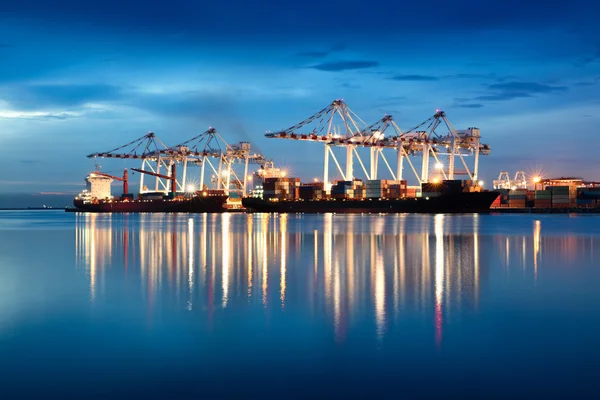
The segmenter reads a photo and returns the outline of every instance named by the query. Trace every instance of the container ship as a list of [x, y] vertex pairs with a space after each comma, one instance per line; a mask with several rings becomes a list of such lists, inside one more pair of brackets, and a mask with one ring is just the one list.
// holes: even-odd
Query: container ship
[[492, 204], [501, 193], [494, 191], [485, 191], [475, 182], [464, 180], [435, 180], [430, 183], [424, 183], [419, 187], [408, 187], [405, 180], [396, 181], [386, 180], [367, 180], [364, 184], [361, 180], [345, 181], [337, 181], [327, 192], [322, 182], [300, 184], [299, 178], [265, 178], [263, 186], [251, 196], [243, 199], [242, 204], [248, 211], [261, 212], [288, 212], [321, 213], [329, 212], [346, 213], [478, 213], [489, 212]]
[[588, 181], [575, 177], [548, 178], [544, 179], [538, 176], [533, 177], [530, 184], [523, 171], [517, 172], [515, 179], [511, 180], [507, 172], [502, 171], [498, 179], [494, 181], [495, 190], [501, 194], [493, 203], [491, 209], [500, 212], [574, 212], [579, 211], [600, 212], [600, 182]]
[[[162, 175], [132, 168], [135, 171], [171, 180], [171, 191], [167, 193], [163, 192], [149, 192], [141, 193], [136, 197], [128, 191], [128, 171], [124, 171], [123, 177], [118, 177], [102, 173], [97, 170], [89, 174], [86, 178], [86, 189], [74, 199], [74, 208], [67, 211], [123, 213], [150, 212], [186, 212], [190, 213], [221, 212], [225, 211], [225, 207], [228, 197], [222, 190], [203, 190], [186, 193], [180, 193], [176, 192], [175, 167], [173, 164], [171, 176]], [[112, 197], [110, 186], [113, 180], [123, 181], [123, 194], [119, 197]]]

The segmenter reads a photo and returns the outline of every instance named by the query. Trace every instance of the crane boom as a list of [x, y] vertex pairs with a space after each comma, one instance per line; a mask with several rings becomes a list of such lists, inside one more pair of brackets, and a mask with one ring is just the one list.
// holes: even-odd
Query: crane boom
[[156, 173], [154, 172], [143, 170], [135, 168], [131, 168], [131, 170], [142, 173], [165, 179], [169, 180], [173, 180], [175, 179], [174, 177]]
[[139, 169], [135, 168], [130, 168], [134, 171], [154, 176], [168, 180], [171, 180], [171, 192], [174, 193], [176, 192], [176, 167], [174, 163], [171, 168], [171, 176], [160, 174], [153, 172]]

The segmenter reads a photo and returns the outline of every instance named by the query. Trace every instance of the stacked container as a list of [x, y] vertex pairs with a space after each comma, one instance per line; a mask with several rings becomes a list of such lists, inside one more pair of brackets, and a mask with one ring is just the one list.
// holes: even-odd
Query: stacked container
[[365, 198], [399, 198], [406, 197], [407, 191], [406, 180], [366, 180]]
[[407, 185], [406, 193], [406, 197], [409, 198], [413, 198], [420, 197], [421, 193], [421, 187], [415, 186], [408, 187]]
[[365, 194], [366, 198], [381, 198], [385, 197], [385, 191], [387, 190], [387, 186], [386, 181], [378, 180], [366, 180], [366, 189]]
[[285, 178], [265, 178], [263, 186], [263, 198], [269, 200], [291, 200], [299, 198], [299, 192], [300, 182], [299, 178]]
[[552, 208], [566, 208], [570, 207], [570, 186], [549, 186], [552, 196], [551, 199], [552, 204]]
[[552, 195], [551, 190], [536, 190], [534, 193], [534, 207], [537, 208], [551, 208], [552, 206]]
[[586, 187], [584, 188], [578, 188], [577, 193], [577, 198], [576, 202], [578, 207], [597, 207], [600, 203], [600, 187]]
[[365, 188], [361, 180], [354, 180], [352, 181], [336, 181], [331, 189], [331, 198], [357, 199], [363, 199], [365, 195]]
[[514, 189], [509, 192], [508, 197], [508, 203], [510, 208], [526, 208], [527, 193], [527, 189]]
[[407, 196], [407, 185], [405, 180], [399, 180], [395, 181], [388, 181], [389, 189], [388, 187], [388, 192], [386, 196], [388, 198], [394, 199], [403, 198]]
[[299, 189], [299, 198], [306, 200], [311, 199], [324, 199], [324, 186], [323, 182], [318, 181], [314, 182], [302, 183]]

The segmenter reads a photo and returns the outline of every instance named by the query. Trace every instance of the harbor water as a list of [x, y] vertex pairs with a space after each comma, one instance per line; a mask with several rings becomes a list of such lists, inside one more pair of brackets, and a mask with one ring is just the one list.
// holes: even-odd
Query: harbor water
[[597, 393], [600, 348], [600, 215], [406, 215], [262, 214], [86, 214], [57, 211], [0, 211], [0, 388], [7, 397], [120, 398], [142, 396], [149, 398], [316, 397], [345, 396], [411, 398], [450, 396], [489, 398], [516, 396], [572, 397]]

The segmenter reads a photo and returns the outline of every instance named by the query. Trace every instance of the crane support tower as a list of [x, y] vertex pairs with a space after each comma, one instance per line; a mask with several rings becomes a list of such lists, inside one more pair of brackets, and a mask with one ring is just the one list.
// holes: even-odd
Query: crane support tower
[[500, 171], [499, 175], [497, 179], [493, 181], [493, 188], [496, 189], [511, 189], [511, 180], [508, 172], [506, 171]]
[[[437, 171], [446, 179], [455, 179], [455, 175], [461, 173], [476, 181], [479, 174], [479, 155], [490, 155], [490, 146], [481, 142], [480, 130], [474, 127], [463, 130], [455, 130], [443, 111], [437, 110], [435, 114], [415, 127], [405, 132], [400, 129], [391, 115], [387, 115], [368, 127], [342, 100], [336, 100], [312, 116], [285, 130], [265, 133], [266, 138], [288, 139], [323, 143], [325, 147], [324, 168], [324, 184], [329, 184], [329, 159], [332, 158], [343, 180], [351, 180], [355, 177], [354, 170], [354, 156], [357, 159], [367, 179], [378, 179], [379, 162], [381, 158], [394, 179], [403, 179], [404, 161], [408, 163], [418, 183], [428, 182], [430, 175], [430, 161], [434, 160]], [[346, 148], [346, 164], [343, 170], [332, 150], [334, 146]], [[398, 159], [394, 170], [384, 154], [384, 149], [393, 149]], [[371, 148], [368, 166], [362, 160], [357, 150], [360, 146]], [[420, 174], [410, 157], [422, 155], [421, 170]], [[458, 157], [465, 171], [456, 171], [455, 162]], [[469, 167], [465, 158], [472, 155], [474, 160], [473, 166]], [[441, 156], [447, 156], [447, 166], [440, 160]], [[336, 116], [341, 122], [341, 128], [335, 124]], [[390, 135], [386, 137], [387, 130]]]
[[[173, 147], [168, 147], [152, 132], [126, 144], [105, 152], [89, 154], [88, 158], [115, 158], [129, 160], [142, 160], [141, 168], [132, 170], [140, 173], [140, 194], [151, 191], [144, 184], [144, 177], [148, 175], [155, 179], [155, 186], [153, 191], [171, 192], [182, 191], [195, 191], [207, 187], [222, 190], [228, 195], [232, 192], [237, 192], [242, 196], [246, 196], [251, 178], [249, 174], [249, 165], [264, 165], [266, 158], [260, 154], [252, 153], [250, 142], [241, 142], [232, 145], [228, 144], [214, 128], [210, 128], [204, 132]], [[189, 179], [188, 172], [188, 166], [200, 166], [199, 186], [196, 179]], [[177, 178], [172, 172], [179, 163], [183, 166], [181, 177]], [[212, 179], [205, 179], [205, 173], [210, 173], [212, 169]]]
[[[163, 166], [168, 172], [172, 166], [170, 160], [160, 157], [160, 150], [168, 147], [152, 132], [149, 133], [126, 144], [105, 152], [91, 154], [86, 157], [91, 158], [109, 158], [142, 160], [141, 170], [148, 170], [158, 175]], [[168, 191], [168, 182], [156, 175], [155, 187], [155, 191]], [[146, 192], [144, 181], [144, 174], [140, 173], [140, 193]]]
[[[251, 152], [251, 146], [249, 142], [241, 142], [231, 145], [226, 142], [216, 129], [211, 127], [204, 132], [173, 147], [157, 151], [159, 156], [183, 164], [183, 181], [186, 182], [188, 165], [200, 166], [199, 187], [203, 188], [207, 183], [211, 183], [216, 189], [223, 190], [228, 195], [232, 192], [236, 192], [243, 196], [247, 194], [249, 183], [251, 179], [248, 174], [249, 164], [263, 164], [266, 158], [259, 154]], [[212, 179], [206, 180], [207, 165], [212, 175]]]

